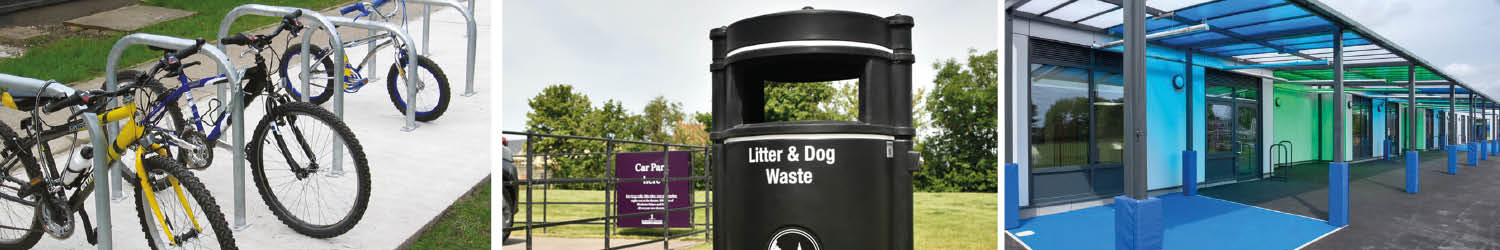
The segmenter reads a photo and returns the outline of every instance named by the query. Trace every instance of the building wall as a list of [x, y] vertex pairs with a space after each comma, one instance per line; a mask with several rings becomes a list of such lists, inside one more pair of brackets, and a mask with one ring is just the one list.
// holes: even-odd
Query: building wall
[[[1184, 51], [1153, 46], [1148, 46], [1147, 69], [1147, 101], [1148, 117], [1144, 118], [1148, 124], [1147, 176], [1149, 189], [1160, 189], [1176, 187], [1182, 184], [1182, 160], [1181, 153], [1187, 146], [1187, 133], [1193, 133], [1193, 148], [1198, 151], [1198, 172], [1197, 181], [1203, 181], [1204, 150], [1204, 66], [1195, 66], [1192, 70], [1192, 104], [1187, 103], [1185, 90], [1176, 90], [1170, 80], [1175, 76], [1184, 74], [1185, 66], [1181, 60], [1186, 56]], [[1010, 102], [1011, 113], [1023, 118], [1029, 114], [1030, 99], [1028, 93], [1030, 80], [1027, 75], [1030, 63], [1028, 43], [1033, 37], [1084, 45], [1104, 43], [1118, 39], [1111, 36], [1066, 28], [1051, 24], [1014, 18], [1008, 20], [1011, 25], [1010, 44], [1011, 65], [1008, 69], [1012, 78], [1012, 85], [1006, 87], [1012, 95], [1006, 99]], [[1027, 119], [1009, 119], [1008, 127], [1013, 136], [1009, 143], [1014, 162], [1020, 166], [1019, 181], [1021, 206], [1028, 206], [1031, 199], [1029, 173], [1030, 160], [1029, 127]], [[1262, 88], [1262, 103], [1263, 142], [1270, 142], [1273, 138], [1272, 125], [1275, 120], [1270, 110], [1270, 83], [1265, 83]], [[1194, 64], [1221, 67], [1235, 64], [1224, 59], [1198, 54], [1194, 56]], [[1259, 75], [1271, 75], [1267, 70], [1243, 70], [1242, 72]], [[1268, 153], [1262, 153], [1262, 170], [1270, 163]], [[1193, 106], [1193, 111], [1190, 115], [1184, 107]], [[1187, 119], [1192, 119], [1192, 128], [1187, 127]], [[1263, 143], [1263, 147], [1269, 147], [1270, 143]], [[1116, 46], [1113, 51], [1121, 51]]]
[[[1275, 117], [1274, 121], [1270, 123], [1271, 130], [1275, 131], [1273, 138], [1273, 143], [1288, 141], [1292, 144], [1291, 151], [1292, 161], [1296, 162], [1320, 160], [1317, 151], [1321, 148], [1317, 137], [1319, 130], [1317, 129], [1320, 121], [1318, 117], [1317, 95], [1301, 91], [1305, 87], [1293, 85], [1287, 85], [1273, 89], [1273, 107], [1269, 109]], [[1274, 102], [1279, 102], [1280, 106], [1275, 106]]]

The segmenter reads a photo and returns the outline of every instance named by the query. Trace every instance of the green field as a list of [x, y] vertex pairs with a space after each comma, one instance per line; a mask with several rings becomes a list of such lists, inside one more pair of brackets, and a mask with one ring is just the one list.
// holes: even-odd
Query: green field
[[[915, 245], [920, 249], [996, 249], [998, 245], [996, 235], [998, 231], [997, 196], [993, 193], [915, 193], [914, 198]], [[603, 216], [606, 212], [604, 205], [547, 205], [547, 221], [559, 221]], [[593, 238], [603, 238], [604, 225], [567, 225], [543, 229], [533, 229], [536, 237]], [[605, 191], [565, 190], [548, 190], [547, 195], [549, 202], [599, 202], [605, 200]], [[616, 229], [611, 238], [648, 239], [661, 235], [661, 229]], [[694, 223], [706, 223], [704, 210], [696, 210]], [[536, 204], [532, 217], [541, 222], [542, 208]], [[514, 220], [525, 221], [526, 208], [522, 206]], [[706, 238], [700, 235], [678, 239], [702, 242]], [[696, 201], [704, 201], [703, 191], [693, 195]], [[524, 232], [513, 232], [511, 238], [525, 238]], [[703, 244], [691, 249], [713, 249], [709, 244]], [[673, 229], [672, 234], [691, 231], [691, 229]], [[541, 198], [541, 189], [533, 190], [537, 200]], [[525, 191], [521, 190], [520, 200], [525, 200]]]
[[[105, 35], [39, 38], [56, 40], [42, 41], [28, 41], [40, 45], [29, 49], [22, 57], [0, 60], [0, 72], [32, 78], [55, 80], [62, 83], [73, 83], [103, 76], [106, 65], [105, 59], [114, 43], [127, 33], [108, 31]], [[147, 33], [192, 39], [201, 37], [210, 40], [215, 39], [220, 22], [228, 12], [237, 6], [249, 3], [244, 1], [164, 0], [152, 0], [139, 3], [145, 5], [193, 11], [194, 15], [145, 27], [131, 33]], [[344, 4], [349, 0], [260, 0], [254, 2], [267, 5], [300, 7], [317, 10]], [[119, 64], [123, 68], [160, 57], [161, 53], [148, 51], [145, 46], [133, 46], [121, 56]], [[239, 32], [275, 23], [279, 18], [256, 16], [245, 16], [236, 21], [231, 27], [231, 32]]]
[[472, 193], [460, 198], [444, 214], [411, 245], [409, 249], [489, 249], [491, 245], [492, 232], [490, 223], [491, 183], [487, 179], [475, 189]]

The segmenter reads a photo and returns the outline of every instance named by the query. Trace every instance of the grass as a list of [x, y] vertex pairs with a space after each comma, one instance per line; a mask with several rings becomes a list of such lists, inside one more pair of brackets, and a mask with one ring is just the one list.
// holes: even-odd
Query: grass
[[[997, 235], [998, 231], [998, 206], [995, 193], [919, 193], [914, 194], [915, 247], [919, 249], [998, 249]], [[548, 221], [556, 221], [604, 216], [605, 211], [603, 205], [547, 205]], [[545, 231], [534, 229], [537, 237], [590, 238], [603, 238], [604, 225], [568, 225], [549, 228]], [[604, 191], [566, 190], [548, 190], [548, 201], [604, 201]], [[618, 229], [612, 238], [649, 239], [660, 236], [660, 229]], [[706, 223], [703, 209], [695, 212], [695, 222]], [[516, 217], [516, 221], [525, 221], [525, 207], [521, 207]], [[700, 242], [706, 238], [701, 235], [680, 238]], [[541, 209], [538, 204], [532, 216], [540, 222]], [[688, 249], [712, 249], [711, 244], [702, 244]], [[704, 193], [698, 191], [693, 198], [698, 201], [705, 200]], [[511, 238], [524, 238], [524, 232], [513, 232]], [[539, 201], [541, 195], [541, 189], [533, 191]], [[675, 229], [673, 233], [685, 232], [689, 229]], [[522, 190], [520, 199], [524, 201], [526, 193]]]
[[[106, 67], [106, 59], [113, 44], [127, 33], [112, 32], [102, 36], [77, 36], [64, 38], [29, 49], [22, 57], [0, 60], [0, 72], [38, 79], [49, 79], [64, 83], [72, 83], [89, 80], [103, 75]], [[235, 7], [246, 3], [241, 1], [165, 0], [153, 0], [140, 3], [145, 5], [194, 11], [195, 15], [148, 26], [131, 33], [147, 33], [186, 38], [203, 38], [211, 40], [216, 38], [219, 25], [226, 14]], [[260, 0], [255, 3], [269, 5], [298, 7], [316, 10], [341, 5], [349, 0]], [[121, 56], [119, 64], [123, 68], [157, 58], [161, 54], [150, 52], [145, 46], [132, 46]], [[256, 16], [244, 16], [231, 25], [230, 32], [240, 32], [275, 23], [279, 18]]]
[[487, 180], [472, 193], [461, 198], [447, 211], [443, 214], [433, 226], [421, 234], [417, 240], [411, 245], [410, 249], [489, 249], [491, 245], [490, 205], [491, 199], [490, 182]]

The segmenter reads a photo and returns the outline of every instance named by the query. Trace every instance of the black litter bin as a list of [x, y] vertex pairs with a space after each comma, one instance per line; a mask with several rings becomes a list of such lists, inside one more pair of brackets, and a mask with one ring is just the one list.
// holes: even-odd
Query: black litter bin
[[[806, 8], [744, 19], [710, 32], [713, 52], [713, 129], [714, 226], [713, 239], [716, 249], [912, 249], [912, 172], [917, 170], [918, 154], [912, 150], [911, 81], [911, 32], [913, 18], [902, 15], [883, 17], [857, 12]], [[832, 81], [858, 79], [858, 121], [766, 121], [765, 115], [765, 83]]]

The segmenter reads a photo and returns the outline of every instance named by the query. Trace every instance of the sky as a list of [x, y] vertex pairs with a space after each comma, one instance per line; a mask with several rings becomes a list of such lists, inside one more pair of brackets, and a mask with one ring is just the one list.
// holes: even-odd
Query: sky
[[849, 10], [883, 16], [898, 14], [913, 16], [916, 25], [913, 29], [913, 52], [917, 58], [913, 66], [913, 88], [931, 88], [935, 72], [931, 65], [939, 60], [954, 59], [964, 62], [972, 48], [982, 53], [998, 47], [998, 0], [883, 1], [867, 0], [810, 1], [806, 0], [727, 1], [507, 1], [502, 12], [502, 67], [501, 130], [520, 131], [525, 129], [525, 115], [530, 109], [526, 102], [548, 85], [568, 84], [587, 96], [595, 107], [610, 99], [620, 101], [629, 112], [639, 113], [647, 102], [658, 95], [682, 104], [685, 112], [711, 112], [711, 77], [708, 66], [711, 62], [709, 30], [745, 18], [811, 6], [818, 9]]
[[1409, 51], [1463, 83], [1472, 87], [1491, 97], [1500, 98], [1500, 59], [1500, 51], [1491, 42], [1500, 40], [1496, 27], [1500, 25], [1500, 17], [1492, 13], [1500, 13], [1500, 0], [1320, 0], [1343, 14]]

